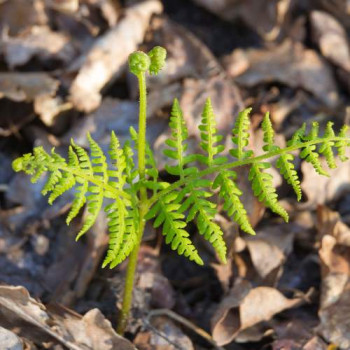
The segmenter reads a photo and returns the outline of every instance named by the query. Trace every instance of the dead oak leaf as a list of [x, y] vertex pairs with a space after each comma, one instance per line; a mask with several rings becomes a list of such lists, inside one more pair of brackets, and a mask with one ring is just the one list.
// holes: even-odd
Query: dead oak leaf
[[221, 346], [229, 343], [237, 337], [240, 332], [261, 322], [270, 320], [274, 315], [282, 311], [299, 305], [301, 301], [299, 298], [289, 299], [283, 296], [277, 289], [269, 287], [263, 287], [251, 288], [249, 283], [245, 282], [235, 286], [230, 294], [223, 300], [212, 318], [212, 331], [213, 339]]
[[[281, 83], [294, 88], [301, 88], [311, 93], [328, 106], [333, 107], [338, 104], [339, 98], [336, 83], [332, 72], [326, 61], [313, 50], [305, 48], [301, 43], [294, 43], [290, 40], [286, 40], [281, 44], [269, 49], [250, 49], [245, 52], [248, 69], [242, 74], [236, 77], [236, 82], [246, 87], [252, 87], [260, 84]], [[226, 68], [231, 71], [229, 63]]]
[[66, 308], [57, 307], [48, 309], [42, 304], [30, 297], [29, 293], [24, 287], [18, 286], [19, 287], [2, 285], [0, 288], [0, 326], [11, 327], [16, 327], [20, 335], [25, 337], [40, 345], [44, 342], [53, 340], [65, 346], [71, 350], [80, 350], [83, 348], [87, 350], [111, 350], [115, 349], [124, 350], [136, 350], [130, 342], [115, 333], [109, 321], [107, 321], [98, 309], [91, 310], [82, 317]]

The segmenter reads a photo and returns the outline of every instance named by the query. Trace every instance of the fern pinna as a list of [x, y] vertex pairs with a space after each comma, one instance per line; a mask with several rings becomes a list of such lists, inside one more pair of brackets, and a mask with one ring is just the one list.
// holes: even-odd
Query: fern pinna
[[[77, 239], [84, 235], [94, 223], [105, 202], [109, 202], [104, 208], [108, 216], [109, 246], [103, 266], [115, 267], [130, 255], [119, 332], [124, 332], [126, 318], [130, 308], [133, 283], [138, 251], [147, 219], [153, 221], [155, 227], [161, 227], [166, 242], [174, 250], [199, 264], [203, 262], [186, 229], [188, 222], [195, 221], [200, 235], [212, 245], [221, 261], [226, 262], [226, 246], [221, 228], [215, 220], [218, 203], [213, 199], [215, 192], [223, 203], [223, 209], [239, 226], [241, 230], [251, 235], [255, 234], [241, 199], [242, 193], [237, 184], [237, 174], [234, 169], [244, 165], [250, 167], [249, 176], [254, 195], [270, 210], [288, 221], [288, 213], [279, 203], [271, 175], [265, 171], [271, 166], [267, 159], [276, 158], [276, 166], [286, 181], [293, 189], [299, 201], [301, 197], [300, 181], [293, 164], [295, 151], [300, 149], [300, 157], [311, 164], [319, 175], [329, 176], [320, 161], [320, 155], [324, 156], [330, 169], [336, 167], [335, 149], [341, 161], [347, 160], [346, 149], [350, 144], [345, 125], [336, 136], [331, 122], [327, 124], [324, 134], [320, 137], [317, 123], [313, 123], [307, 134], [305, 123], [290, 139], [284, 149], [274, 143], [274, 130], [267, 112], [261, 125], [264, 135], [263, 155], [256, 156], [249, 148], [250, 107], [239, 113], [232, 131], [232, 146], [227, 155], [223, 155], [224, 147], [222, 137], [217, 132], [215, 116], [210, 100], [206, 101], [199, 126], [201, 153], [191, 154], [187, 145], [188, 132], [179, 102], [175, 100], [171, 111], [170, 122], [171, 136], [166, 142], [167, 147], [163, 153], [172, 161], [165, 168], [168, 173], [177, 177], [177, 181], [170, 183], [160, 181], [154, 155], [146, 140], [146, 92], [145, 73], [157, 74], [164, 65], [166, 50], [160, 47], [156, 47], [148, 53], [136, 52], [129, 56], [130, 71], [138, 78], [140, 93], [140, 107], [139, 130], [130, 129], [131, 138], [122, 148], [116, 135], [112, 131], [108, 155], [111, 162], [89, 134], [90, 154], [72, 141], [66, 160], [52, 149], [49, 154], [41, 147], [34, 148], [33, 152], [24, 155], [13, 162], [13, 170], [24, 172], [32, 176], [32, 181], [36, 182], [47, 171], [49, 175], [42, 192], [49, 195], [48, 202], [52, 202], [66, 191], [75, 188], [75, 198], [67, 217], [68, 225], [86, 204], [87, 210], [81, 230], [77, 233]], [[138, 164], [134, 164], [133, 151], [137, 150]]]

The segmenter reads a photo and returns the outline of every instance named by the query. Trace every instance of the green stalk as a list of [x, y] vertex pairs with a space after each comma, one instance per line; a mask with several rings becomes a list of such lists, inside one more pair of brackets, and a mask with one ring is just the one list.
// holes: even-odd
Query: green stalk
[[[132, 303], [132, 295], [137, 264], [139, 248], [141, 243], [145, 225], [145, 220], [144, 218], [148, 210], [147, 201], [147, 192], [146, 188], [142, 186], [140, 189], [139, 214], [139, 230], [136, 243], [134, 248], [130, 255], [126, 275], [123, 299], [122, 308], [119, 315], [117, 331], [120, 335], [123, 335], [126, 327]], [[146, 136], [146, 121], [147, 99], [146, 84], [145, 73], [143, 72], [137, 75], [139, 84], [140, 98], [139, 121], [138, 144], [138, 169], [141, 183], [145, 178], [145, 158]]]

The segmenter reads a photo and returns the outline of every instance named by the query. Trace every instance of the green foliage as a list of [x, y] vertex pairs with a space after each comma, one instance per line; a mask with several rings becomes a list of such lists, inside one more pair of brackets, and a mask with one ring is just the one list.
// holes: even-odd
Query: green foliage
[[[225, 262], [227, 250], [222, 231], [215, 218], [218, 211], [218, 200], [223, 202], [222, 210], [236, 222], [242, 231], [254, 235], [254, 230], [250, 223], [248, 214], [240, 197], [244, 195], [237, 185], [236, 168], [242, 166], [250, 167], [249, 174], [254, 196], [273, 212], [288, 222], [288, 214], [278, 201], [277, 192], [273, 185], [272, 177], [266, 170], [272, 166], [268, 159], [275, 160], [277, 168], [300, 200], [302, 194], [299, 177], [293, 163], [296, 151], [300, 151], [300, 157], [311, 164], [318, 174], [328, 176], [328, 172], [321, 166], [320, 155], [325, 158], [329, 168], [336, 168], [336, 150], [341, 161], [347, 160], [346, 149], [350, 144], [345, 125], [336, 136], [332, 122], [328, 123], [323, 136], [319, 136], [319, 126], [314, 122], [307, 134], [305, 124], [293, 134], [284, 149], [275, 144], [273, 127], [268, 112], [264, 117], [262, 124], [264, 146], [262, 155], [257, 156], [249, 149], [250, 107], [239, 113], [232, 131], [232, 144], [226, 155], [222, 136], [218, 134], [215, 115], [209, 98], [205, 103], [199, 128], [201, 155], [189, 151], [188, 132], [179, 101], [175, 100], [171, 110], [170, 123], [171, 136], [166, 142], [167, 147], [164, 152], [169, 161], [165, 168], [167, 172], [178, 179], [173, 183], [160, 181], [157, 164], [151, 148], [144, 140], [145, 134], [139, 135], [134, 129], [130, 130], [131, 138], [122, 147], [113, 131], [108, 152], [110, 163], [98, 144], [88, 135], [90, 154], [72, 141], [68, 151], [67, 160], [53, 150], [49, 154], [41, 147], [34, 148], [33, 152], [24, 155], [13, 162], [13, 170], [26, 172], [35, 183], [45, 173], [49, 173], [42, 194], [47, 195], [50, 204], [68, 190], [75, 189], [75, 196], [67, 217], [68, 225], [86, 205], [87, 209], [77, 239], [86, 233], [95, 222], [105, 203], [104, 209], [108, 218], [109, 246], [103, 266], [115, 267], [130, 255], [139, 244], [143, 233], [144, 220], [153, 220], [156, 228], [160, 227], [166, 242], [174, 250], [199, 264], [204, 264], [186, 229], [189, 222], [195, 221], [200, 235], [211, 244], [220, 260]], [[138, 51], [129, 56], [130, 71], [140, 78], [142, 86], [145, 72], [156, 75], [165, 64], [166, 50], [157, 46], [147, 54]], [[134, 164], [134, 152], [142, 148], [145, 154], [142, 173]]]

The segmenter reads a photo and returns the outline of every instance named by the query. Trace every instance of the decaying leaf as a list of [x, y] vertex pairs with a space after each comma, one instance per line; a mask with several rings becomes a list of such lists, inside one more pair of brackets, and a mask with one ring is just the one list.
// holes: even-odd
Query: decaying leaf
[[[332, 169], [331, 176], [327, 177], [323, 176], [321, 177], [316, 174], [312, 166], [306, 162], [302, 162], [301, 167], [303, 175], [303, 179], [301, 183], [301, 187], [306, 196], [307, 201], [306, 205], [310, 207], [314, 207], [318, 204], [324, 204], [332, 201], [336, 201], [346, 191], [350, 190], [350, 185], [349, 181], [350, 175], [350, 167], [349, 162], [341, 163], [338, 159], [338, 165], [336, 169]], [[327, 169], [327, 165], [324, 159], [320, 159], [324, 168]]]
[[5, 97], [17, 102], [21, 101], [25, 101], [29, 102], [34, 101], [37, 97], [45, 95], [53, 96], [56, 92], [59, 84], [57, 80], [53, 79], [49, 74], [45, 73], [37, 72], [39, 73], [0, 73], [0, 98]]
[[[305, 48], [301, 43], [294, 43], [289, 40], [285, 40], [282, 44], [278, 45], [271, 49], [250, 49], [245, 52], [249, 63], [249, 68], [242, 74], [236, 78], [237, 83], [247, 87], [251, 87], [260, 84], [264, 84], [278, 82], [294, 88], [301, 88], [313, 94], [328, 106], [333, 107], [338, 104], [338, 94], [337, 87], [332, 72], [326, 62], [313, 50]], [[228, 71], [232, 70], [228, 64]]]
[[46, 24], [48, 20], [47, 16], [45, 12], [45, 5], [43, 0], [6, 0], [4, 1], [0, 1], [0, 28], [3, 29], [8, 30], [10, 35], [16, 35], [24, 29], [28, 28], [34, 25], [41, 25]]
[[34, 26], [15, 37], [7, 37], [3, 42], [3, 46], [2, 50], [6, 61], [10, 68], [12, 68], [26, 64], [31, 58], [36, 57], [42, 62], [46, 63], [55, 60], [63, 63], [67, 63], [71, 61], [75, 54], [75, 50], [70, 41], [69, 37], [62, 33], [53, 31], [47, 26]]
[[2, 327], [0, 327], [0, 343], [3, 349], [10, 350], [23, 350], [23, 344], [19, 337], [17, 336], [12, 332]]
[[75, 13], [79, 8], [79, 0], [46, 0], [46, 4], [48, 7], [64, 13], [69, 13], [67, 14]]
[[345, 316], [350, 310], [350, 304], [349, 300], [350, 290], [350, 230], [340, 219], [338, 213], [332, 211], [323, 205], [318, 208], [318, 224], [317, 224], [321, 242], [319, 253], [322, 265], [322, 276], [321, 303], [319, 313], [321, 321], [320, 329], [325, 338], [339, 346], [342, 349], [348, 349], [350, 345], [350, 327], [349, 323], [345, 321]]
[[323, 56], [330, 60], [331, 62], [347, 71], [350, 71], [350, 54], [346, 31], [338, 21], [328, 13], [320, 11], [313, 11], [310, 17], [312, 29], [313, 39], [318, 46]]
[[66, 309], [59, 314], [48, 311], [44, 305], [31, 298], [28, 292], [24, 287], [0, 286], [0, 325], [6, 327], [16, 327], [20, 335], [24, 336], [39, 345], [46, 341], [50, 340], [67, 347], [68, 349], [75, 350], [87, 349], [92, 350], [111, 350], [115, 349], [126, 350], [136, 350], [130, 342], [116, 334], [111, 326], [110, 322], [106, 320], [99, 310], [95, 309], [91, 310], [83, 317]]
[[272, 272], [276, 277], [272, 279], [274, 283], [277, 279], [278, 271], [292, 250], [295, 231], [291, 229], [290, 224], [280, 224], [267, 227], [257, 232], [257, 236], [251, 237], [244, 237], [254, 266], [261, 278], [267, 278]]
[[172, 321], [164, 317], [154, 317], [152, 320], [152, 325], [149, 325], [150, 330], [146, 332], [140, 332], [135, 340], [135, 345], [141, 350], [177, 350], [179, 349], [194, 350], [193, 344], [189, 338], [184, 334], [180, 328], [175, 325]]
[[198, 4], [218, 15], [225, 20], [233, 21], [237, 19], [241, 19], [253, 29], [255, 30], [266, 39], [274, 39], [279, 35], [280, 28], [284, 21], [287, 11], [290, 10], [291, 4], [291, 0], [258, 0], [260, 1], [252, 0], [222, 0], [218, 1], [204, 0], [193, 0]]
[[228, 296], [223, 299], [212, 319], [212, 329], [213, 339], [220, 345], [224, 345], [229, 343], [237, 337], [240, 332], [261, 322], [270, 320], [274, 315], [282, 311], [299, 305], [301, 301], [299, 298], [289, 299], [285, 297], [276, 289], [268, 287], [262, 287], [252, 288], [248, 282], [244, 282], [236, 285]]
[[129, 53], [135, 51], [142, 41], [152, 15], [162, 12], [162, 4], [157, 0], [148, 0], [126, 9], [124, 18], [113, 28], [97, 40], [83, 59], [84, 62], [70, 89], [70, 97], [73, 104], [79, 111], [90, 112], [98, 107], [101, 102], [101, 97], [100, 93], [101, 89], [124, 72], [125, 66]]

